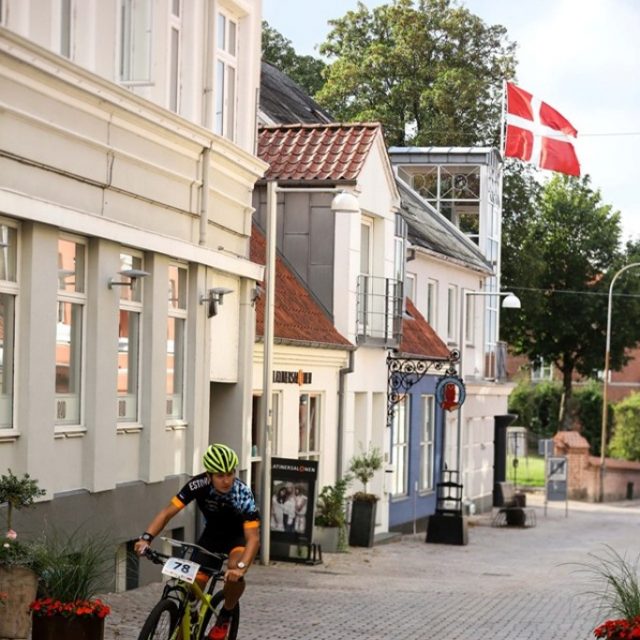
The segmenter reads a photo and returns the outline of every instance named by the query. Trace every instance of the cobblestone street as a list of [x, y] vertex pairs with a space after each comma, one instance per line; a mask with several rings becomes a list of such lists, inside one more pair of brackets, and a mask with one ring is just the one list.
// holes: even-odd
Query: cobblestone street
[[[325, 554], [323, 565], [311, 566], [274, 562], [269, 567], [255, 566], [251, 570], [247, 592], [243, 598], [239, 637], [243, 640], [294, 640], [412, 638], [459, 640], [486, 638], [497, 640], [581, 640], [591, 638], [594, 626], [605, 619], [587, 592], [595, 587], [575, 563], [589, 562], [589, 552], [602, 553], [606, 544], [635, 559], [639, 551], [640, 504], [632, 502], [601, 506], [570, 502], [569, 517], [565, 517], [564, 504], [553, 503], [545, 518], [540, 497], [534, 496], [527, 503], [536, 505], [537, 527], [524, 529], [491, 527], [489, 515], [473, 518], [467, 547], [426, 544], [423, 536], [404, 536], [400, 541], [367, 549], [353, 548], [347, 554]], [[114, 611], [108, 620], [106, 640], [135, 640], [142, 622], [159, 595], [160, 586], [156, 584], [130, 592], [106, 596]]]

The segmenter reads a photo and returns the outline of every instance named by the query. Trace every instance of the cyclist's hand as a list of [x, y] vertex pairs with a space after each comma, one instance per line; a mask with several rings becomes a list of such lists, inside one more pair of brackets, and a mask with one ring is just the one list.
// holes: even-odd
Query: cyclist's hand
[[139, 556], [143, 556], [146, 552], [146, 551], [150, 546], [148, 542], [144, 540], [137, 540], [134, 546], [135, 553]]
[[224, 581], [235, 582], [241, 581], [244, 577], [246, 570], [244, 569], [234, 568], [236, 569], [228, 569], [225, 574]]

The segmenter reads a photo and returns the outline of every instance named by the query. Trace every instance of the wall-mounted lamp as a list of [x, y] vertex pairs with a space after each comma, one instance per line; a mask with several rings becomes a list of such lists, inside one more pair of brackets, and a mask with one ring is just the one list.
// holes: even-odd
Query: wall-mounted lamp
[[223, 296], [234, 291], [232, 289], [221, 287], [209, 289], [208, 295], [200, 297], [200, 304], [207, 304], [207, 317], [210, 318], [218, 314], [218, 304], [223, 305]]
[[109, 278], [108, 283], [108, 288], [111, 289], [115, 286], [127, 286], [134, 290], [137, 279], [147, 277], [145, 276], [151, 275], [147, 272], [142, 270], [136, 269], [127, 269], [117, 272], [122, 276], [130, 279], [127, 281], [114, 281], [113, 278]]

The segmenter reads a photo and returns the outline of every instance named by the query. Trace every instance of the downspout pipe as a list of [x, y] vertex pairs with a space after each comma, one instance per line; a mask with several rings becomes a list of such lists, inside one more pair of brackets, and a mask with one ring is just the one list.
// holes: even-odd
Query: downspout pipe
[[209, 182], [211, 147], [203, 148], [202, 157], [202, 172], [201, 189], [200, 210], [199, 233], [199, 245], [203, 246], [206, 245], [207, 239], [208, 214], [209, 200], [209, 190], [210, 180]]
[[347, 367], [339, 369], [338, 405], [337, 438], [337, 479], [342, 478], [344, 471], [343, 457], [344, 447], [344, 421], [345, 409], [344, 404], [345, 398], [346, 376], [354, 371], [354, 351], [350, 349], [348, 363]]

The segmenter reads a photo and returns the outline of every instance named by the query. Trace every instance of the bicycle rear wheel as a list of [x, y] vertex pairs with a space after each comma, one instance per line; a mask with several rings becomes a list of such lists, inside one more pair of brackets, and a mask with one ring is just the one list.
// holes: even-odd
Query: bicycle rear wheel
[[[218, 591], [212, 596], [211, 606], [215, 609], [215, 613], [209, 610], [205, 615], [201, 633], [198, 640], [205, 640], [210, 630], [214, 625], [219, 611], [222, 606], [224, 599], [224, 595], [222, 591]], [[239, 626], [240, 612], [239, 604], [237, 604], [232, 613], [229, 632], [227, 636], [227, 640], [236, 640]]]
[[138, 637], [138, 640], [170, 640], [178, 622], [178, 607], [175, 601], [167, 599], [161, 599], [154, 607], [149, 614], [144, 624]]

